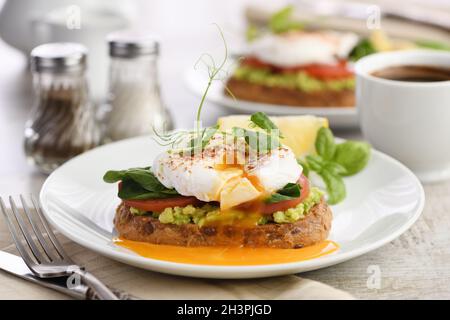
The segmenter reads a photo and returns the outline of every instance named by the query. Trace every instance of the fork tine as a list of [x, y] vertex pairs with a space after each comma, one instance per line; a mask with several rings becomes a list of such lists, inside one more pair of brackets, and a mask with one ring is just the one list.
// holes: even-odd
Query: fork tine
[[39, 242], [50, 261], [54, 261], [59, 260], [59, 256], [55, 255], [53, 250], [50, 249], [46, 240], [44, 239], [43, 234], [35, 222], [35, 221], [27, 203], [24, 198], [23, 195], [20, 195], [20, 200], [22, 204], [23, 209], [28, 220]]
[[65, 250], [64, 250], [54, 234], [47, 220], [43, 214], [42, 209], [39, 202], [37, 201], [33, 195], [31, 195], [31, 200], [40, 220], [44, 227], [47, 234], [60, 257], [70, 263], [73, 263], [72, 259], [66, 254]]
[[23, 220], [21, 215], [12, 197], [10, 195], [9, 199], [12, 211], [15, 218], [23, 236], [24, 236], [27, 243], [31, 251], [38, 262], [41, 263], [46, 262], [44, 257], [39, 250], [36, 245], [36, 243], [33, 239], [26, 225]]
[[12, 220], [12, 219], [8, 213], [4, 202], [2, 198], [0, 196], [0, 203], [1, 209], [6, 221], [14, 242], [19, 252], [27, 266], [34, 272], [34, 268], [36, 264], [31, 257], [28, 252], [23, 245], [21, 239], [23, 238], [19, 236], [19, 232], [16, 227]]

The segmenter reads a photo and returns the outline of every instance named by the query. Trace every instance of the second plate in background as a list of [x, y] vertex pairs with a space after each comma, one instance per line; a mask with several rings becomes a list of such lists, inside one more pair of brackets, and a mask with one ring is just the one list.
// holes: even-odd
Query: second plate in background
[[[358, 119], [356, 107], [314, 107], [292, 106], [279, 105], [260, 103], [241, 100], [235, 100], [229, 97], [224, 94], [224, 84], [220, 81], [214, 81], [207, 95], [206, 100], [224, 107], [238, 113], [252, 113], [260, 111], [272, 115], [300, 115], [309, 114], [328, 118], [331, 127], [338, 128], [354, 128], [358, 127]], [[191, 68], [185, 71], [184, 81], [190, 91], [200, 97], [204, 94], [205, 86], [208, 81], [207, 75], [198, 70]]]

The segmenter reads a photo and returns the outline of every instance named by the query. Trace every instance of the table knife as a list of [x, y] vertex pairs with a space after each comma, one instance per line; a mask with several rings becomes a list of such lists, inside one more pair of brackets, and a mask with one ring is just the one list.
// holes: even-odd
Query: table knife
[[[6, 272], [39, 285], [49, 288], [70, 296], [76, 299], [97, 300], [96, 294], [86, 286], [81, 284], [69, 289], [66, 284], [68, 277], [63, 277], [42, 279], [35, 276], [29, 269], [21, 257], [15, 255], [4, 251], [0, 251], [0, 269]], [[138, 298], [119, 290], [113, 289], [113, 292], [122, 300], [138, 300]]]

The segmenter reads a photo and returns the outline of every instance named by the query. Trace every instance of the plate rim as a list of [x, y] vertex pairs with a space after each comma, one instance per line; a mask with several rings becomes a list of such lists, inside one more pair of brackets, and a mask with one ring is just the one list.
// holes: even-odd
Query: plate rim
[[338, 252], [313, 259], [296, 262], [274, 264], [239, 266], [224, 266], [181, 263], [149, 258], [144, 257], [124, 251], [118, 251], [115, 247], [85, 240], [69, 228], [64, 228], [56, 222], [45, 200], [45, 194], [48, 187], [56, 175], [67, 166], [88, 154], [97, 152], [101, 149], [111, 147], [111, 145], [126, 144], [133, 140], [148, 138], [148, 136], [142, 136], [115, 142], [111, 144], [103, 145], [88, 151], [73, 158], [62, 165], [49, 175], [46, 179], [39, 194], [39, 198], [45, 216], [51, 224], [66, 237], [86, 248], [118, 261], [146, 269], [171, 274], [202, 278], [232, 279], [243, 278], [255, 278], [299, 273], [319, 269], [340, 263], [357, 257], [381, 247], [395, 239], [405, 232], [415, 223], [422, 213], [425, 205], [425, 193], [422, 184], [412, 171], [399, 161], [380, 151], [372, 149], [373, 154], [399, 167], [410, 176], [418, 187], [419, 191], [419, 202], [411, 218], [390, 234], [374, 242], [341, 254]]

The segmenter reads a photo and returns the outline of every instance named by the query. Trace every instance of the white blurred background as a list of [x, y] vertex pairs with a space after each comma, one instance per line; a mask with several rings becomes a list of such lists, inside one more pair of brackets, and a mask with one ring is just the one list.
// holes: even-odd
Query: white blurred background
[[[263, 16], [289, 3], [295, 4], [300, 13], [304, 13], [304, 9], [311, 6], [326, 12], [330, 7], [330, 1], [314, 0], [293, 1], [273, 0], [232, 0], [222, 1], [200, 0], [179, 1], [171, 0], [89, 0], [0, 0], [0, 177], [0, 190], [9, 193], [30, 191], [37, 193], [45, 177], [27, 165], [23, 150], [23, 131], [25, 122], [31, 107], [31, 79], [28, 69], [28, 56], [31, 49], [41, 43], [51, 41], [74, 41], [86, 44], [90, 50], [89, 73], [91, 92], [96, 100], [100, 101], [105, 98], [108, 66], [107, 46], [104, 38], [107, 33], [113, 30], [134, 27], [155, 35], [161, 39], [160, 70], [160, 77], [163, 100], [173, 114], [176, 128], [192, 126], [199, 98], [190, 93], [183, 82], [183, 75], [187, 68], [192, 68], [200, 53], [207, 52], [220, 55], [223, 51], [222, 43], [216, 28], [211, 23], [217, 23], [223, 30], [229, 46], [234, 51], [238, 53], [243, 42], [246, 25], [246, 15]], [[430, 14], [430, 19], [450, 13], [450, 0], [398, 0], [394, 1], [380, 0], [364, 2], [393, 6], [405, 11], [416, 8], [422, 13]], [[203, 115], [203, 125], [209, 125], [216, 121], [217, 117], [229, 113], [224, 109], [209, 102], [205, 107]], [[71, 19], [74, 8], [80, 10], [80, 19]], [[8, 181], [15, 181], [13, 191]], [[71, 24], [73, 28], [67, 28], [68, 16]], [[362, 18], [360, 25], [365, 27], [365, 22]], [[75, 27], [78, 22], [80, 28]], [[344, 133], [338, 134], [345, 137]]]
[[[71, 41], [84, 43], [90, 50], [89, 73], [91, 92], [96, 100], [101, 100], [106, 93], [108, 61], [105, 35], [112, 30], [127, 28], [136, 28], [158, 36], [161, 40], [160, 73], [164, 98], [169, 108], [181, 111], [182, 116], [175, 117], [176, 126], [190, 126], [193, 118], [189, 111], [195, 110], [197, 100], [189, 94], [183, 84], [182, 74], [187, 68], [193, 65], [202, 52], [221, 53], [222, 45], [216, 29], [211, 24], [216, 23], [223, 29], [230, 48], [236, 52], [242, 46], [246, 25], [245, 14], [263, 15], [291, 3], [297, 6], [300, 13], [310, 7], [326, 13], [334, 1], [321, 1], [299, 0], [295, 1], [275, 0], [235, 0], [219, 1], [197, 0], [184, 1], [166, 0], [130, 0], [126, 1], [114, 0], [0, 0], [0, 32], [0, 36], [9, 46], [0, 43], [0, 57], [7, 61], [3, 63], [5, 68], [19, 70], [18, 63], [25, 71], [27, 55], [33, 47], [39, 44], [52, 41]], [[364, 3], [375, 3], [387, 6], [394, 6], [403, 10], [416, 7], [429, 9], [433, 12], [450, 11], [450, 0], [382, 0], [345, 1], [347, 2]], [[209, 119], [213, 119], [223, 111], [211, 106]], [[78, 21], [74, 16], [73, 8], [79, 8], [80, 14]], [[75, 24], [79, 23], [79, 28], [67, 29], [69, 23]], [[22, 51], [22, 55], [16, 54], [16, 50]]]

